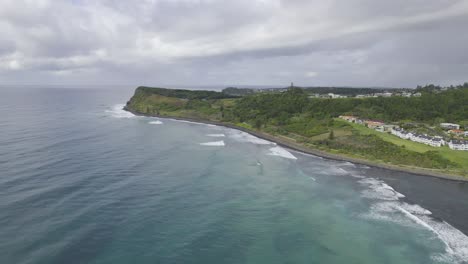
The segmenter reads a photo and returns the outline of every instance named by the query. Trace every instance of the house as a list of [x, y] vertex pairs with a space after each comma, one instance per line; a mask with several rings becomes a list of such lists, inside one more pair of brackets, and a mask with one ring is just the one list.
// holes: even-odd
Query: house
[[381, 121], [371, 120], [365, 120], [364, 122], [367, 126], [369, 128], [374, 129], [378, 127], [386, 125], [385, 124], [385, 123]]
[[328, 98], [336, 99], [337, 98], [346, 98], [347, 96], [336, 94], [332, 93], [328, 93]]
[[449, 123], [440, 123], [440, 127], [444, 128], [445, 129], [455, 129], [459, 130], [460, 129], [460, 125], [459, 124]]
[[374, 97], [391, 97], [392, 95], [392, 93], [388, 92], [384, 92], [382, 93], [374, 93]]
[[411, 134], [410, 139], [412, 141], [416, 142], [421, 143], [435, 147], [440, 147], [445, 144], [444, 140], [440, 137], [432, 137], [427, 135], [415, 134]]
[[339, 118], [347, 121], [352, 123], [356, 123], [356, 122], [358, 118], [358, 117], [355, 116], [341, 115], [340, 114]]
[[448, 144], [449, 148], [455, 150], [461, 150], [468, 151], [468, 141], [466, 140], [451, 140]]
[[422, 94], [418, 92], [419, 93], [415, 93], [411, 96], [416, 97], [421, 97]]
[[448, 133], [460, 136], [465, 134], [465, 131], [458, 129], [452, 129], [448, 131]]
[[438, 136], [434, 137], [426, 135], [424, 135], [408, 132], [401, 128], [394, 128], [391, 130], [391, 134], [392, 134], [399, 137], [403, 139], [408, 139], [412, 141], [428, 145], [434, 147], [440, 147], [446, 144], [442, 137], [438, 137]]
[[465, 131], [464, 134], [465, 137], [468, 137], [468, 131]]
[[391, 125], [385, 124], [387, 125], [383, 125], [383, 128], [384, 132], [391, 132], [394, 127], [396, 127], [395, 125]]
[[391, 130], [391, 134], [392, 134], [399, 137], [403, 139], [409, 139], [411, 133], [406, 132], [405, 130], [401, 128], [396, 127]]

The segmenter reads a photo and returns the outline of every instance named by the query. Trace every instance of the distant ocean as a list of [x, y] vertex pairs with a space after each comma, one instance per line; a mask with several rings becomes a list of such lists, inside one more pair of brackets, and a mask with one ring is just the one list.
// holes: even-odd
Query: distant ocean
[[45, 263], [140, 263], [208, 264], [231, 263], [325, 263], [329, 264], [424, 263], [468, 263], [468, 184], [419, 176], [324, 159], [288, 150], [236, 130], [215, 126], [165, 119], [138, 117], [121, 109], [133, 93], [133, 89], [78, 89], [29, 87], [20, 89], [2, 87], [0, 91], [0, 256], [0, 263]]

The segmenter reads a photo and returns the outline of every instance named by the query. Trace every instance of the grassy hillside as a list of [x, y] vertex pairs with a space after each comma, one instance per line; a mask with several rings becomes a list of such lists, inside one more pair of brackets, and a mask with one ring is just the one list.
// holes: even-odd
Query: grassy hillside
[[[218, 121], [237, 125], [248, 129], [261, 131], [269, 134], [298, 142], [307, 147], [359, 158], [397, 165], [430, 169], [468, 176], [468, 152], [454, 151], [447, 148], [434, 148], [421, 144], [401, 139], [389, 134], [377, 132], [360, 125], [352, 124], [334, 118], [339, 115], [348, 112], [347, 107], [337, 106], [344, 100], [321, 100], [327, 103], [317, 103], [317, 99], [309, 99], [306, 93], [301, 89], [294, 88], [282, 93], [262, 93], [236, 98], [221, 92], [203, 91], [171, 90], [158, 88], [139, 87], [127, 105], [127, 109], [140, 113], [156, 115]], [[393, 98], [375, 98], [379, 100], [367, 99], [358, 101], [368, 101], [369, 109], [360, 109], [375, 114], [382, 110], [381, 99], [387, 105], [401, 106], [400, 102], [394, 103]], [[447, 110], [449, 114], [457, 115], [464, 112], [455, 106], [453, 110]], [[412, 100], [417, 98], [398, 98]], [[317, 106], [328, 105], [322, 109]], [[333, 104], [336, 108], [330, 108]]]

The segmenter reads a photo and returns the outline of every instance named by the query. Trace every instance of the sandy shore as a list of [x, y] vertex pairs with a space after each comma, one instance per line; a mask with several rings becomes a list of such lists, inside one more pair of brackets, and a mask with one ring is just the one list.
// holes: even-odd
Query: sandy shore
[[125, 108], [124, 110], [128, 111], [136, 115], [141, 116], [164, 118], [194, 122], [222, 126], [242, 131], [262, 139], [274, 142], [280, 146], [304, 153], [339, 161], [347, 161], [353, 163], [395, 171], [410, 173], [416, 175], [434, 177], [448, 180], [468, 182], [468, 177], [445, 174], [444, 173], [422, 168], [406, 167], [389, 164], [378, 163], [368, 160], [355, 158], [331, 153], [306, 147], [296, 142], [280, 138], [263, 132], [251, 130], [228, 123], [195, 118], [184, 118], [169, 116], [162, 116], [139, 113]]

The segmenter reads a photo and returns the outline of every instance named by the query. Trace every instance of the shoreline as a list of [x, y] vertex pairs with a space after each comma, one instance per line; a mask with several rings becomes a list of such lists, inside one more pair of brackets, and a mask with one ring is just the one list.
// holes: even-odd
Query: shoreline
[[416, 168], [409, 168], [388, 164], [382, 164], [367, 160], [349, 157], [344, 155], [335, 154], [320, 150], [308, 148], [298, 143], [287, 141], [266, 133], [258, 131], [255, 131], [229, 123], [196, 118], [185, 118], [170, 116], [154, 115], [141, 113], [128, 109], [125, 105], [124, 110], [138, 116], [153, 117], [171, 119], [183, 121], [187, 121], [205, 124], [216, 125], [238, 130], [247, 133], [256, 137], [276, 143], [279, 146], [303, 153], [337, 161], [345, 161], [357, 164], [362, 165], [399, 172], [403, 172], [418, 176], [423, 176], [436, 178], [453, 181], [464, 182], [468, 182], [468, 177], [445, 174], [440, 172], [431, 171], [430, 169]]

